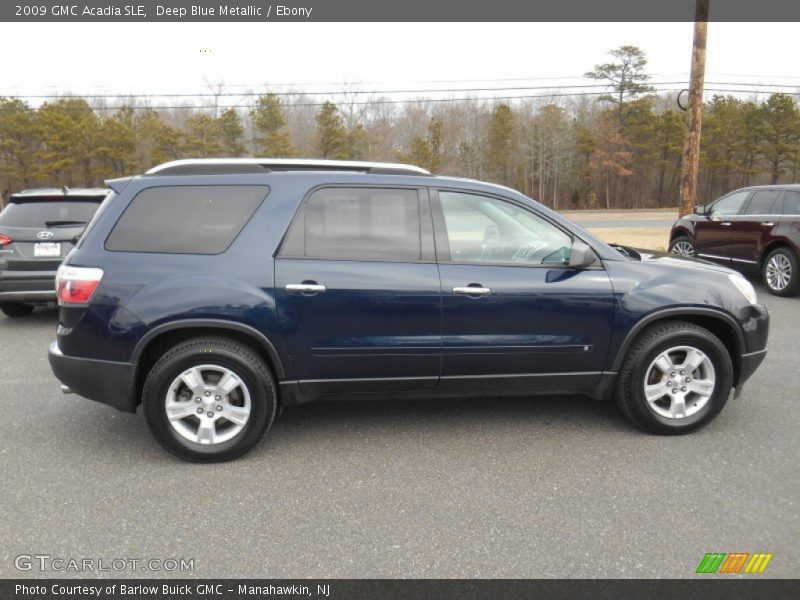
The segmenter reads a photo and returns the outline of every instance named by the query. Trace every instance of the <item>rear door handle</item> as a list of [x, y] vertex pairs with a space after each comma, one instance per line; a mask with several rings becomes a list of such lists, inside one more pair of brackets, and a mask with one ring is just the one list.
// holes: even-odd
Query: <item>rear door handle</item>
[[727, 227], [731, 226], [731, 222], [720, 222], [721, 226], [726, 227]]
[[313, 283], [302, 283], [298, 284], [287, 284], [285, 288], [288, 292], [305, 293], [318, 293], [326, 291], [326, 286], [324, 285]]
[[469, 285], [471, 286], [455, 287], [453, 289], [453, 293], [457, 294], [468, 295], [487, 295], [491, 293], [491, 289], [477, 285]]
[[770, 227], [774, 226], [774, 223], [772, 222], [762, 222], [761, 225], [765, 227]]

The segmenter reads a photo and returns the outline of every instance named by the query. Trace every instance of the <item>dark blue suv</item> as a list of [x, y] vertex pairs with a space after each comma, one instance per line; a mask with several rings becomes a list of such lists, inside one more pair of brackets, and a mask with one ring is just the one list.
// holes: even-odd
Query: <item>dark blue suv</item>
[[236, 458], [252, 448], [268, 430], [279, 406], [324, 398], [583, 394], [599, 399], [614, 398], [627, 417], [648, 431], [664, 434], [686, 433], [710, 422], [765, 358], [769, 317], [748, 281], [730, 269], [692, 259], [609, 246], [578, 226], [514, 190], [475, 181], [434, 176], [416, 167], [377, 163], [241, 159], [167, 162], [142, 176], [106, 182], [113, 189], [58, 273], [59, 323], [49, 360], [64, 389], [133, 413], [140, 403], [152, 433], [167, 450], [185, 459], [206, 462]]

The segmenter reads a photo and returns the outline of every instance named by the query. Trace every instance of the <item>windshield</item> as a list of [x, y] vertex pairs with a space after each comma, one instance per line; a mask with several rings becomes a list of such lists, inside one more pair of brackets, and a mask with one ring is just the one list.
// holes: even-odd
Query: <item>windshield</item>
[[81, 227], [89, 221], [98, 207], [100, 200], [74, 200], [64, 201], [42, 200], [31, 201], [32, 200], [12, 200], [0, 214], [0, 226], [26, 228], [75, 227]]

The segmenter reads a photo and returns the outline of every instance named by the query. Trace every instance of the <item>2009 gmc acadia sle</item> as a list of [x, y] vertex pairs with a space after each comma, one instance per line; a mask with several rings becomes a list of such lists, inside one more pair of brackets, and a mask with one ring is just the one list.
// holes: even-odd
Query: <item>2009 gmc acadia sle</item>
[[615, 399], [624, 414], [642, 428], [660, 434], [686, 433], [710, 422], [765, 358], [769, 317], [748, 281], [732, 270], [692, 259], [609, 246], [575, 224], [511, 189], [474, 181], [434, 176], [412, 166], [354, 162], [239, 159], [206, 159], [166, 163], [138, 177], [108, 181], [114, 192], [107, 198], [58, 273], [59, 323], [49, 362], [66, 389], [125, 411], [135, 411], [140, 403], [153, 435], [168, 451], [191, 461], [234, 459], [252, 448], [271, 426], [278, 405], [335, 397], [477, 395], [583, 394], [600, 399]]

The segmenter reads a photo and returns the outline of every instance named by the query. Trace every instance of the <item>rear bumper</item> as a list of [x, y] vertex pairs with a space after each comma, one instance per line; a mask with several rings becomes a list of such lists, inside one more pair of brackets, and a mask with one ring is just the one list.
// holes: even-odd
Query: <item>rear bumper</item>
[[56, 301], [55, 284], [56, 271], [0, 271], [0, 301], [9, 301], [29, 303], [47, 303]]
[[72, 391], [84, 397], [113, 407], [125, 412], [135, 412], [137, 403], [134, 391], [135, 377], [135, 364], [114, 362], [68, 356], [64, 355], [59, 348], [57, 342], [52, 342], [49, 352], [49, 361], [54, 374], [60, 381]]

